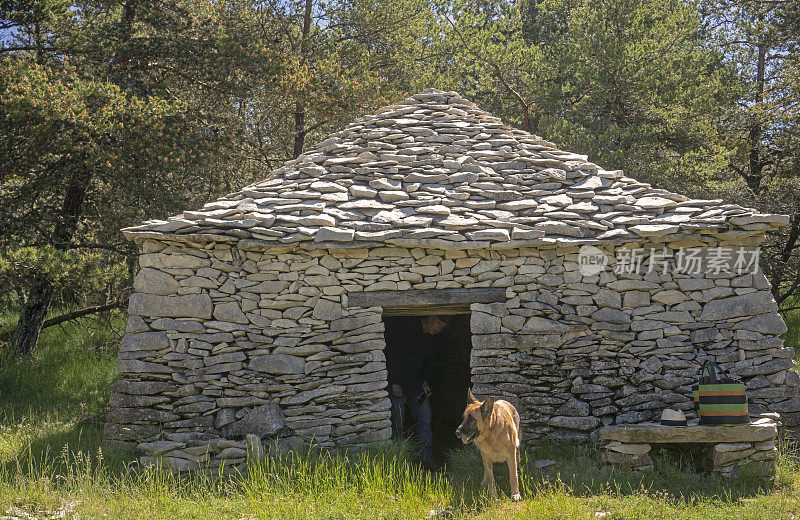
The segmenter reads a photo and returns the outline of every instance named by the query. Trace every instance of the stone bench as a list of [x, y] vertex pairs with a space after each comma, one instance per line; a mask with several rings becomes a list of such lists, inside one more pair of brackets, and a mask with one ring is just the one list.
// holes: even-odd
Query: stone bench
[[610, 465], [644, 471], [652, 470], [653, 466], [649, 453], [653, 444], [690, 446], [700, 455], [702, 467], [727, 476], [735, 475], [741, 467], [748, 466], [762, 476], [771, 477], [775, 472], [775, 461], [778, 455], [777, 443], [778, 423], [769, 418], [762, 418], [748, 424], [729, 426], [705, 426], [690, 422], [686, 427], [665, 426], [655, 423], [608, 426], [599, 432], [604, 461]]

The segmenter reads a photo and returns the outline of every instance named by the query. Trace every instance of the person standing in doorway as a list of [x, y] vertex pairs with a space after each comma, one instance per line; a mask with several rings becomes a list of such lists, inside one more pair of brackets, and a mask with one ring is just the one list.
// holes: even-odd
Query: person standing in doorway
[[391, 413], [393, 438], [397, 439], [402, 438], [406, 406], [410, 410], [415, 421], [415, 441], [420, 462], [427, 467], [433, 466], [432, 445], [432, 416], [429, 398], [432, 394], [431, 383], [433, 379], [434, 357], [434, 337], [442, 332], [448, 324], [437, 316], [426, 316], [421, 319], [417, 318], [409, 318], [386, 332], [386, 351], [389, 391], [392, 406]]

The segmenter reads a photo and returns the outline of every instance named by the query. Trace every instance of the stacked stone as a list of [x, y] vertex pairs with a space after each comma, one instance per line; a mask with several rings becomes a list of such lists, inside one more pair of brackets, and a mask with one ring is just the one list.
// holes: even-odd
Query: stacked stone
[[247, 462], [261, 459], [265, 453], [261, 438], [254, 434], [247, 434], [245, 441], [239, 441], [221, 438], [209, 440], [198, 440], [186, 442], [168, 441], [164, 440], [149, 442], [139, 443], [137, 447], [139, 451], [147, 453], [139, 458], [142, 465], [156, 465], [177, 473], [203, 469], [203, 470], [219, 473], [226, 469], [243, 471]]
[[547, 244], [571, 245], [576, 243], [617, 242], [650, 238], [678, 239], [711, 236], [723, 241], [755, 237], [788, 222], [787, 216], [758, 214], [753, 210], [715, 200], [698, 200], [655, 188], [623, 175], [622, 170], [608, 171], [588, 161], [586, 156], [565, 152], [541, 138], [510, 127], [453, 92], [430, 90], [361, 118], [273, 172], [269, 178], [194, 211], [188, 211], [166, 221], [154, 221], [125, 231], [130, 236], [159, 238], [165, 235], [191, 242], [238, 240], [250, 246], [311, 243], [360, 245], [379, 242], [400, 246], [434, 246], [446, 249], [486, 248], [501, 244], [505, 247]]
[[609, 465], [644, 471], [653, 469], [652, 460], [648, 454], [653, 444], [670, 445], [685, 449], [689, 447], [697, 457], [707, 457], [711, 460], [695, 460], [695, 462], [727, 477], [738, 475], [743, 470], [753, 472], [763, 477], [772, 477], [775, 472], [775, 462], [778, 457], [777, 438], [777, 423], [768, 417], [757, 420], [748, 425], [726, 426], [703, 426], [675, 427], [656, 424], [644, 424], [629, 428], [619, 427], [606, 428], [600, 432], [603, 460]]
[[276, 172], [270, 179], [179, 217], [125, 230], [140, 248], [140, 270], [137, 276], [106, 431], [107, 440], [135, 447], [142, 441], [201, 443], [256, 434], [267, 440], [315, 442], [325, 446], [361, 445], [388, 439], [390, 431], [381, 307], [360, 308], [349, 304], [349, 294], [386, 290], [504, 288], [506, 302], [472, 305], [472, 377], [476, 395], [505, 397], [520, 408], [525, 441], [552, 437], [583, 440], [602, 425], [645, 422], [666, 407], [691, 409], [691, 389], [704, 358], [714, 359], [746, 381], [753, 410], [772, 409], [794, 418], [800, 406], [791, 350], [783, 347], [780, 335], [785, 330], [763, 274], [679, 274], [669, 259], [666, 272], [581, 274], [577, 246], [594, 243], [613, 258], [622, 247], [667, 252], [671, 258], [680, 247], [756, 246], [765, 231], [786, 222], [785, 216], [761, 215], [737, 206], [693, 200], [649, 187], [559, 150], [539, 138], [510, 128], [452, 93], [428, 92], [358, 121]]
[[[746, 467], [745, 471], [751, 471], [763, 477], [772, 477], [775, 472], [775, 462], [778, 456], [778, 449], [775, 440], [757, 442], [721, 443], [713, 445], [711, 454], [713, 471], [718, 472], [723, 476], [730, 477], [738, 475]], [[603, 447], [603, 459], [608, 465], [640, 471], [649, 471], [653, 469], [653, 463], [649, 453], [652, 445], [644, 443], [623, 443], [612, 441]]]
[[618, 441], [613, 441], [608, 443], [604, 446], [603, 459], [606, 463], [613, 466], [626, 468], [641, 471], [649, 471], [653, 469], [653, 463], [649, 453], [652, 445], [644, 443], [622, 443]]
[[[793, 368], [793, 348], [783, 348], [779, 335], [786, 330], [762, 273], [739, 275], [725, 274], [703, 277], [670, 274], [675, 264], [668, 265], [667, 274], [653, 272], [635, 277], [606, 271], [594, 276], [581, 276], [575, 253], [542, 250], [520, 252], [525, 261], [518, 269], [506, 303], [474, 306], [473, 343], [473, 376], [477, 392], [486, 395], [500, 391], [523, 406], [523, 434], [531, 440], [543, 435], [573, 440], [586, 440], [590, 431], [607, 424], [640, 423], [656, 418], [664, 408], [682, 408], [692, 417], [691, 386], [697, 382], [702, 361], [712, 359], [747, 382], [751, 412], [781, 409], [787, 420], [796, 420], [800, 378]], [[659, 251], [674, 244], [657, 243], [652, 246]]]
[[723, 443], [714, 445], [713, 458], [714, 470], [726, 476], [731, 476], [739, 474], [742, 468], [746, 467], [748, 471], [753, 471], [762, 476], [772, 476], [775, 472], [775, 462], [778, 457], [778, 448], [775, 440], [757, 442]]
[[130, 443], [137, 438], [151, 438], [163, 429], [165, 439], [176, 442], [253, 433], [251, 412], [273, 402], [280, 405], [285, 424], [259, 433], [273, 435], [289, 434], [330, 446], [337, 439], [361, 444], [387, 437], [390, 428], [381, 316], [361, 309], [345, 313], [340, 303], [347, 275], [339, 282], [329, 269], [348, 269], [365, 259], [312, 258], [293, 254], [265, 254], [236, 250], [220, 244], [209, 244], [209, 249], [188, 249], [148, 241], [140, 260], [142, 268], [136, 278], [136, 292], [130, 299], [128, 332], [122, 343], [119, 365], [120, 380], [115, 385], [107, 433]]
[[[798, 387], [789, 349], [781, 348], [779, 334], [784, 330], [761, 272], [741, 278], [619, 277], [609, 270], [589, 277], [579, 273], [575, 248], [474, 251], [390, 248], [323, 250], [285, 253], [244, 251], [217, 242], [195, 247], [146, 240], [130, 308], [129, 333], [124, 337], [107, 433], [130, 442], [164, 433], [165, 439], [178, 442], [255, 433], [334, 445], [360, 444], [389, 437], [389, 420], [381, 308], [357, 309], [347, 304], [347, 294], [360, 291], [465, 287], [504, 287], [507, 299], [504, 303], [472, 305], [472, 379], [477, 395], [496, 395], [512, 401], [521, 410], [524, 438], [529, 441], [545, 436], [586, 441], [591, 431], [608, 424], [637, 423], [651, 419], [667, 406], [691, 411], [691, 385], [696, 381], [702, 359], [711, 358], [744, 377], [747, 384], [769, 390], [751, 396], [751, 409], [771, 408], [796, 398]], [[247, 428], [267, 405], [275, 403], [286, 420], [279, 426]]]

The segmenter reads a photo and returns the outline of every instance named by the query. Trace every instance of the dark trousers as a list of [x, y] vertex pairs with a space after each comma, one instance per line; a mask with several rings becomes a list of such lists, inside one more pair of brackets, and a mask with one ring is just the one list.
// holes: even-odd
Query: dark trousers
[[426, 398], [421, 404], [419, 400], [421, 393], [413, 393], [409, 396], [405, 391], [401, 397], [395, 397], [389, 393], [392, 406], [392, 438], [397, 439], [402, 439], [406, 406], [409, 408], [415, 421], [415, 442], [421, 462], [432, 461], [432, 440], [433, 436], [431, 424], [432, 418], [430, 400]]

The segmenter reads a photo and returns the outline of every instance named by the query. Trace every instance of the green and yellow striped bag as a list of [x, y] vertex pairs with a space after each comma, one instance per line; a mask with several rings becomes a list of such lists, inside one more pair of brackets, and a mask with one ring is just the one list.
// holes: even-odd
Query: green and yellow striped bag
[[746, 392], [744, 384], [739, 380], [732, 378], [713, 361], [708, 360], [703, 365], [697, 392], [698, 413], [701, 425], [727, 425], [746, 424], [750, 422]]

